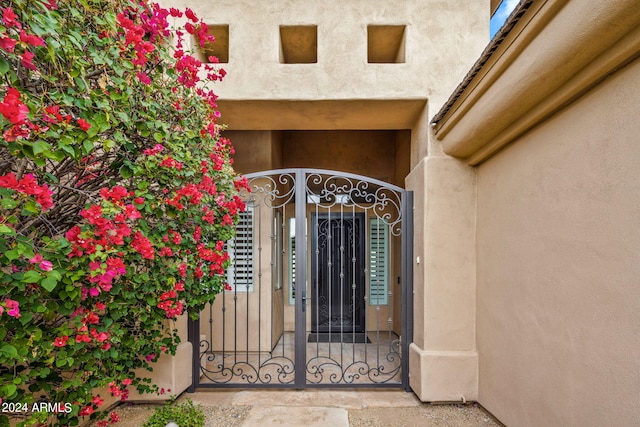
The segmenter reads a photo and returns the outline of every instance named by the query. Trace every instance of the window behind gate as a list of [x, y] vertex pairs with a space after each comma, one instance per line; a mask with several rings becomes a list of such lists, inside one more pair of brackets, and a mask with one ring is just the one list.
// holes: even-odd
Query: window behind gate
[[253, 274], [254, 270], [253, 265], [254, 237], [254, 207], [248, 204], [245, 211], [240, 213], [240, 217], [236, 229], [236, 237], [226, 243], [231, 262], [230, 266], [227, 271], [227, 279], [230, 286], [233, 291], [242, 292], [253, 292]]

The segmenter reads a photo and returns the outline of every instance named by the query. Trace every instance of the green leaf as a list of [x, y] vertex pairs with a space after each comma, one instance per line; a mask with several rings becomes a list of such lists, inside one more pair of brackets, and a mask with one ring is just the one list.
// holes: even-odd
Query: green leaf
[[0, 205], [3, 209], [7, 209], [8, 210], [13, 209], [18, 206], [18, 202], [17, 201], [10, 198], [4, 197], [0, 200]]
[[34, 155], [36, 155], [49, 150], [51, 149], [51, 146], [46, 142], [42, 140], [37, 140], [33, 145], [33, 149]]
[[9, 71], [10, 67], [10, 64], [2, 57], [0, 57], [0, 75], [4, 75], [5, 74]]
[[13, 235], [15, 234], [15, 230], [12, 228], [4, 224], [0, 224], [0, 234], [6, 234]]
[[39, 282], [42, 278], [41, 274], [38, 272], [34, 270], [28, 270], [24, 275], [22, 279], [22, 282], [27, 283], [34, 283]]
[[0, 355], [2, 355], [8, 358], [13, 358], [17, 357], [18, 354], [17, 350], [14, 346], [9, 344], [3, 343], [1, 347], [0, 348]]
[[48, 278], [43, 279], [40, 285], [49, 292], [53, 291], [55, 288], [57, 284], [57, 280], [51, 277], [46, 277]]
[[16, 250], [10, 250], [5, 253], [6, 258], [10, 261], [14, 260], [20, 257], [20, 253]]
[[62, 276], [59, 270], [52, 270], [46, 273], [47, 278], [51, 278], [56, 280], [57, 281], [61, 280]]
[[131, 177], [133, 174], [133, 172], [128, 166], [124, 165], [120, 167], [119, 171], [121, 176], [126, 179]]
[[12, 383], [8, 383], [1, 388], [5, 390], [2, 394], [5, 399], [10, 398], [15, 393], [17, 389], [16, 385]]
[[94, 149], [94, 145], [93, 141], [86, 139], [83, 143], [83, 147], [85, 151], [85, 153], [90, 154]]
[[32, 313], [23, 310], [21, 313], [21, 317], [19, 319], [20, 322], [23, 326], [29, 323], [33, 318], [34, 317]]

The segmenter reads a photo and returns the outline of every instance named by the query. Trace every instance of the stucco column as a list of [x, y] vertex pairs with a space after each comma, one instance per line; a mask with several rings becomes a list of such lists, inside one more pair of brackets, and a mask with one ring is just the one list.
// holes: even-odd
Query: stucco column
[[179, 331], [181, 342], [178, 346], [175, 355], [162, 354], [153, 366], [153, 373], [141, 368], [138, 372], [140, 376], [150, 378], [152, 383], [165, 390], [165, 394], [140, 394], [134, 389], [130, 389], [129, 401], [141, 401], [168, 400], [173, 396], [177, 396], [191, 386], [192, 382], [193, 346], [187, 339], [187, 329], [188, 315], [184, 314], [176, 319], [175, 328]]
[[478, 366], [475, 336], [475, 307], [476, 293], [475, 238], [476, 182], [474, 170], [453, 158], [440, 155], [424, 157], [413, 169], [406, 179], [407, 189], [414, 191], [414, 336], [409, 355], [410, 373], [410, 386], [422, 401], [450, 401], [477, 400], [478, 378]]

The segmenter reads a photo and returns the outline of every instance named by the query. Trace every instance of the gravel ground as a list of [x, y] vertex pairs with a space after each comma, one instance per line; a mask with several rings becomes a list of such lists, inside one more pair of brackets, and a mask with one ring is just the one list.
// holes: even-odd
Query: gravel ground
[[[502, 425], [497, 422], [478, 405], [473, 403], [464, 405], [457, 404], [437, 405], [422, 404], [418, 406], [393, 408], [374, 408], [348, 409], [350, 427], [437, 427], [441, 426], [454, 427], [498, 427]], [[239, 427], [246, 418], [252, 406], [224, 405], [201, 406], [205, 413], [205, 426], [210, 427]], [[160, 405], [146, 404], [137, 404], [135, 405], [124, 405], [115, 409], [122, 419], [113, 427], [142, 427], [144, 423]]]
[[438, 427], [443, 426], [452, 427], [456, 426], [469, 427], [497, 427], [502, 425], [497, 422], [476, 404], [459, 405], [455, 404], [447, 405], [434, 405], [424, 404], [416, 407], [396, 408], [368, 408], [357, 410], [349, 410], [349, 423], [350, 427]]
[[[215, 405], [213, 406], [202, 406], [205, 416], [205, 426], [226, 427], [239, 427], [251, 408], [250, 406], [225, 405]], [[120, 416], [120, 422], [109, 425], [115, 427], [142, 427], [145, 422], [152, 416], [153, 412], [156, 408], [160, 408], [164, 405], [148, 404], [133, 404], [131, 405], [122, 405], [114, 409]]]

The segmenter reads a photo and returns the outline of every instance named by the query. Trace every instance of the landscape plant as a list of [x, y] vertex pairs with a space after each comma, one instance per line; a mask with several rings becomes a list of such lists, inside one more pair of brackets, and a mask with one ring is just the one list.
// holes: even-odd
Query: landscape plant
[[183, 403], [177, 404], [171, 401], [161, 408], [157, 408], [148, 420], [144, 423], [143, 427], [164, 427], [173, 423], [179, 426], [200, 427], [204, 427], [205, 420], [205, 416], [201, 405], [194, 405], [190, 399], [186, 399]]
[[189, 9], [182, 11], [131, 0], [4, 0], [0, 9], [0, 399], [7, 410], [0, 413], [0, 426], [11, 418], [23, 425], [77, 425], [84, 417], [100, 419], [98, 426], [119, 420], [116, 413], [104, 414], [105, 392], [124, 400], [133, 386], [141, 392], [172, 393], [151, 383], [139, 370], [150, 369], [162, 354], [174, 354], [180, 341], [174, 323], [177, 317], [187, 312], [194, 316], [225, 287], [225, 270], [229, 261], [224, 242], [233, 237], [235, 223], [244, 206], [237, 192], [247, 184], [232, 170], [232, 144], [220, 134], [216, 97], [209, 85], [225, 75], [215, 64], [215, 58], [202, 58], [196, 53], [213, 41], [205, 24]]

